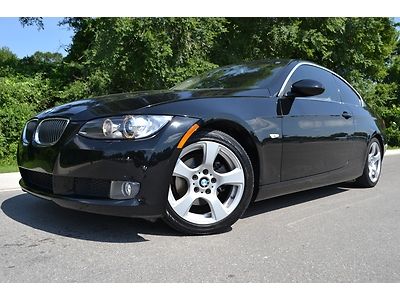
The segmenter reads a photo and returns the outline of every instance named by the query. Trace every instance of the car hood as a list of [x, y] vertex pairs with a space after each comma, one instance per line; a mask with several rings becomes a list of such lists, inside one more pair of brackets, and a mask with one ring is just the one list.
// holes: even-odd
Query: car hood
[[179, 90], [149, 91], [109, 95], [80, 100], [61, 105], [44, 111], [37, 116], [40, 119], [54, 117], [60, 117], [67, 118], [73, 121], [78, 120], [87, 120], [99, 117], [103, 117], [115, 115], [134, 114], [137, 109], [178, 101], [208, 98], [235, 97], [243, 97], [254, 96], [265, 97], [269, 95], [267, 90], [254, 89], [250, 90], [226, 89], [208, 89], [206, 90]]

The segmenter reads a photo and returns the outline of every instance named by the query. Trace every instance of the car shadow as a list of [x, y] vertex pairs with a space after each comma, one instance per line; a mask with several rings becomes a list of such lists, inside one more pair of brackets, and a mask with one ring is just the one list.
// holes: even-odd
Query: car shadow
[[66, 237], [101, 242], [124, 243], [141, 242], [148, 241], [140, 234], [146, 234], [166, 236], [180, 236], [180, 234], [169, 227], [161, 221], [152, 222], [140, 219], [117, 217], [93, 214], [63, 208], [50, 201], [44, 200], [25, 193], [10, 198], [4, 201], [1, 206], [2, 211], [9, 217], [16, 221], [36, 229]]
[[315, 200], [347, 191], [354, 185], [351, 183], [343, 183], [339, 185], [332, 185], [305, 191], [299, 192], [277, 197], [259, 201], [251, 203], [245, 213], [243, 214], [242, 219], [250, 217], [283, 208]]
[[[165, 236], [184, 236], [168, 226], [160, 220], [153, 222], [140, 219], [117, 217], [94, 214], [63, 208], [50, 201], [44, 200], [34, 196], [25, 193], [7, 199], [2, 203], [1, 208], [5, 215], [18, 222], [39, 230], [71, 238], [101, 242], [124, 243], [142, 242], [149, 241], [141, 235], [143, 234]], [[269, 199], [253, 203], [249, 207], [241, 218], [247, 218], [252, 216], [314, 200], [339, 193], [346, 192], [351, 185], [345, 184], [324, 187]], [[220, 233], [231, 231], [230, 227]]]

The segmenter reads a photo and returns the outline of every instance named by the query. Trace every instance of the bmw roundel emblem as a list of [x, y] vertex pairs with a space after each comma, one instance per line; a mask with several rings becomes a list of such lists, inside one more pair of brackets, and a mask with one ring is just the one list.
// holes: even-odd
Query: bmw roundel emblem
[[209, 184], [209, 180], [206, 178], [202, 178], [200, 181], [200, 186], [204, 188], [208, 186]]

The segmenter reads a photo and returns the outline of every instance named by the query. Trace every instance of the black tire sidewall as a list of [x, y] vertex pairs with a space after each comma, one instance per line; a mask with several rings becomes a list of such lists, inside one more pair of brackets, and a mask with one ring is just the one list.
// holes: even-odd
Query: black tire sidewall
[[251, 200], [254, 188], [254, 175], [251, 161], [243, 147], [232, 137], [220, 131], [212, 130], [214, 131], [201, 131], [199, 132], [189, 139], [187, 145], [200, 141], [210, 141], [219, 143], [225, 146], [232, 151], [239, 160], [243, 169], [245, 177], [245, 188], [241, 199], [235, 210], [222, 220], [216, 223], [203, 225], [204, 224], [194, 224], [182, 218], [173, 210], [168, 201], [167, 202], [167, 206], [164, 218], [167, 223], [176, 229], [182, 232], [192, 234], [207, 234], [220, 232], [229, 227], [241, 217], [247, 208]]

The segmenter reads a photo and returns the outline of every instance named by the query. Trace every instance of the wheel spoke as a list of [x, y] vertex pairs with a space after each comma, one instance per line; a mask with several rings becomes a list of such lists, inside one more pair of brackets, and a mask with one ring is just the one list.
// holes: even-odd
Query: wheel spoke
[[219, 152], [220, 146], [216, 143], [210, 142], [206, 142], [205, 145], [204, 153], [204, 157], [203, 164], [210, 168], [211, 169], [213, 169], [213, 165], [216, 158]]
[[373, 142], [370, 147], [369, 150], [368, 159], [367, 164], [368, 162], [368, 174], [369, 178], [372, 182], [376, 182], [378, 179], [380, 174], [381, 168], [381, 152], [379, 144], [377, 142]]
[[378, 155], [379, 153], [379, 148], [377, 147], [379, 147], [375, 142], [373, 145], [373, 155], [374, 157]]
[[228, 214], [224, 206], [218, 198], [215, 195], [208, 198], [208, 202], [210, 206], [211, 210], [212, 216], [216, 221], [220, 220], [226, 217]]
[[189, 193], [174, 203], [173, 208], [179, 215], [183, 217], [184, 216], [188, 213], [193, 203], [196, 199], [191, 193]]
[[244, 174], [242, 169], [237, 168], [233, 170], [226, 173], [217, 173], [215, 174], [217, 181], [218, 185], [225, 185], [223, 184], [232, 185], [239, 185], [244, 183]]
[[[245, 185], [245, 175], [240, 160], [237, 156], [230, 148], [219, 142], [208, 140], [201, 140], [187, 146], [182, 150], [181, 157], [188, 157], [188, 159], [193, 159], [197, 162], [199, 151], [203, 152], [202, 159], [202, 163], [194, 168], [190, 167], [183, 162], [180, 157], [177, 161], [173, 172], [173, 176], [185, 179], [187, 183], [186, 187], [179, 185], [179, 189], [177, 189], [178, 181], [175, 180], [171, 181], [168, 197], [168, 202], [173, 211], [179, 216], [185, 220], [194, 224], [213, 224], [227, 218], [235, 209], [239, 205], [242, 198]], [[218, 197], [218, 189], [220, 185], [230, 185], [236, 187]], [[225, 173], [219, 173], [214, 170], [214, 165], [217, 159], [226, 169]], [[207, 178], [207, 185], [205, 182], [203, 177]], [[205, 201], [198, 201], [200, 199]]]
[[376, 145], [374, 142], [371, 146], [370, 152], [371, 156], [374, 156], [376, 153]]
[[189, 180], [191, 177], [193, 173], [193, 170], [188, 167], [184, 164], [182, 160], [179, 159], [176, 165], [174, 170], [173, 175], [174, 176], [182, 177]]
[[378, 161], [382, 158], [381, 157], [379, 149], [373, 157], [372, 157], [374, 162]]

